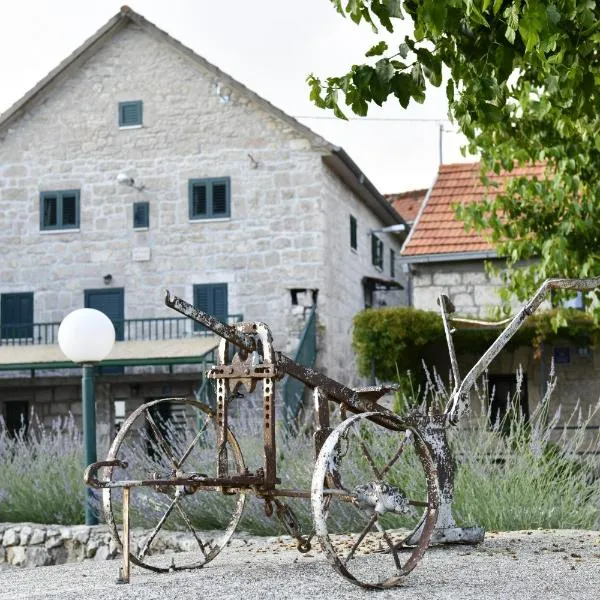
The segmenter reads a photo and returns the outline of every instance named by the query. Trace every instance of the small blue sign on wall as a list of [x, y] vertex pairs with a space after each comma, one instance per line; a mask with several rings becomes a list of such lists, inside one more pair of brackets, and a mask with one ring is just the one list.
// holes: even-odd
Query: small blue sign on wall
[[570, 364], [570, 350], [567, 346], [566, 348], [554, 348], [553, 355], [555, 364]]

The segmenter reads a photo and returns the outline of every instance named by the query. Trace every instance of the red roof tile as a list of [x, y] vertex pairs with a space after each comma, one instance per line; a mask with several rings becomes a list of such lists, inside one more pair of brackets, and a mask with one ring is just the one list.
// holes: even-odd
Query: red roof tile
[[410, 256], [487, 251], [493, 249], [480, 233], [466, 232], [463, 222], [456, 219], [452, 206], [459, 203], [466, 204], [481, 200], [487, 195], [491, 196], [501, 190], [505, 181], [516, 176], [542, 176], [543, 166], [516, 167], [511, 173], [505, 172], [498, 175], [490, 174], [490, 179], [498, 183], [498, 188], [485, 189], [480, 180], [480, 163], [475, 163], [441, 165], [435, 183], [418, 219], [414, 224], [410, 234], [401, 252], [402, 256]]
[[428, 189], [420, 189], [400, 193], [384, 195], [385, 199], [392, 204], [393, 208], [398, 212], [407, 223], [412, 223], [417, 216], [422, 203], [425, 198]]

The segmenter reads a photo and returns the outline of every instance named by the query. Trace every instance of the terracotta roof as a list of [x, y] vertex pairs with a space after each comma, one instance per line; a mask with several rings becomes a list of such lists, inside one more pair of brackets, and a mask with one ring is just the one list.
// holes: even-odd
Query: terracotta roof
[[418, 214], [421, 205], [426, 196], [428, 189], [420, 189], [399, 193], [383, 195], [385, 198], [402, 217], [406, 221], [410, 223], [414, 222]]
[[459, 203], [466, 204], [485, 199], [486, 195], [491, 196], [501, 190], [505, 181], [516, 176], [542, 176], [543, 166], [539, 165], [515, 168], [512, 172], [502, 172], [498, 176], [490, 172], [489, 176], [492, 181], [498, 182], [499, 187], [486, 189], [480, 181], [480, 163], [464, 163], [441, 165], [435, 182], [401, 251], [402, 256], [415, 256], [486, 252], [492, 252], [492, 245], [481, 235], [471, 231], [466, 233], [464, 224], [456, 218], [452, 206]]

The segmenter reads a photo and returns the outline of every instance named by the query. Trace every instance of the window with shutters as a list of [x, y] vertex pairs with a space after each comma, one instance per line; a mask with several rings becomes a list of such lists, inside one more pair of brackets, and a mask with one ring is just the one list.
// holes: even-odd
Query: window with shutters
[[135, 101], [120, 102], [118, 106], [119, 126], [121, 128], [136, 127], [141, 127], [143, 123], [143, 105], [141, 100]]
[[134, 229], [145, 229], [149, 228], [149, 202], [134, 202], [133, 207], [133, 225]]
[[48, 230], [78, 229], [80, 224], [80, 190], [63, 190], [61, 191], [44, 191], [40, 193], [40, 230]]
[[195, 179], [189, 180], [189, 218], [192, 220], [226, 218], [230, 217], [230, 177], [222, 177], [220, 178], [215, 178]]
[[[227, 283], [212, 283], [210, 284], [197, 284], [193, 286], [194, 306], [199, 309], [215, 317], [223, 323], [227, 323], [228, 319], [228, 288]], [[195, 322], [195, 331], [206, 331], [205, 327]]]
[[383, 270], [384, 252], [384, 248], [383, 241], [378, 238], [375, 234], [371, 234], [372, 256], [372, 264], [380, 270]]
[[20, 293], [4, 293], [0, 295], [0, 337], [3, 339], [14, 339], [33, 338], [33, 318], [34, 314], [33, 301], [33, 292], [22, 292]]
[[352, 250], [357, 250], [357, 219], [352, 215], [350, 215], [350, 246]]

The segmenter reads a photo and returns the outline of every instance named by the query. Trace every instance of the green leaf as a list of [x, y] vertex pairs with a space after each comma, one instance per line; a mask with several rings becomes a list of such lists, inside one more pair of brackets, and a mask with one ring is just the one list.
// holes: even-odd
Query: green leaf
[[365, 56], [369, 57], [382, 55], [386, 51], [388, 50], [388, 46], [385, 41], [381, 41], [370, 48], [365, 54]]

